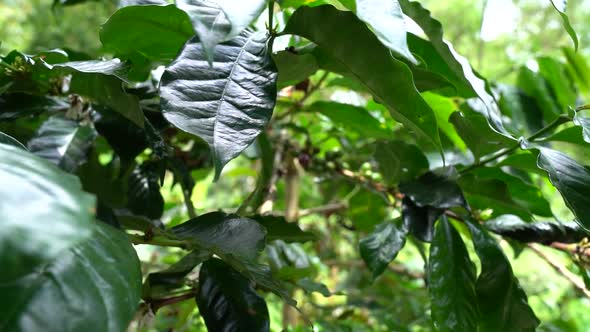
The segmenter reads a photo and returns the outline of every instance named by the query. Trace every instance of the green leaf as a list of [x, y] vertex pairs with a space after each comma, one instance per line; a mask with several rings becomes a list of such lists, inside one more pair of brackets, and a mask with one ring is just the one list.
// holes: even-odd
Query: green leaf
[[346, 211], [349, 218], [357, 229], [369, 232], [378, 224], [386, 218], [387, 210], [387, 203], [382, 196], [374, 192], [367, 190], [362, 190], [349, 199], [348, 208]]
[[466, 248], [460, 236], [444, 215], [436, 225], [432, 243], [430, 249], [430, 257], [428, 267], [429, 292], [431, 301], [432, 318], [437, 331], [445, 332], [466, 331], [477, 331], [479, 315], [475, 285], [476, 281], [476, 266], [471, 262]]
[[543, 128], [543, 111], [536, 100], [517, 87], [505, 85], [499, 85], [497, 90], [500, 94], [499, 105], [502, 111], [510, 120], [507, 124], [507, 127], [518, 136], [529, 136]]
[[309, 278], [305, 278], [298, 280], [296, 284], [309, 294], [316, 292], [321, 294], [325, 297], [329, 297], [333, 294], [332, 293], [327, 287], [325, 284], [316, 282], [312, 280]]
[[543, 116], [546, 121], [551, 121], [561, 114], [562, 110], [555, 99], [553, 98], [546, 80], [540, 75], [523, 66], [518, 75], [518, 87], [522, 89], [527, 94], [535, 98], [538, 102], [539, 107], [543, 110]]
[[199, 287], [196, 300], [200, 312], [209, 331], [270, 331], [270, 320], [268, 310], [264, 299], [258, 294], [249, 281], [229, 266], [218, 259], [210, 259], [204, 263], [200, 270], [199, 277]]
[[454, 112], [451, 116], [449, 121], [452, 123], [455, 129], [474, 156], [476, 163], [482, 157], [500, 150], [507, 147], [514, 145], [513, 141], [499, 134], [491, 129], [483, 116], [477, 113], [465, 110], [460, 112]]
[[549, 245], [553, 242], [572, 243], [580, 242], [587, 235], [576, 222], [538, 222], [528, 223], [513, 215], [503, 215], [499, 217], [488, 221], [484, 225], [491, 231], [499, 235], [513, 239], [523, 243], [532, 242], [536, 242]]
[[402, 200], [402, 216], [403, 224], [407, 231], [421, 241], [426, 242], [431, 242], [433, 237], [435, 221], [442, 215], [443, 210], [427, 206], [421, 207], [417, 206], [410, 198], [404, 197]]
[[168, 61], [175, 58], [184, 43], [195, 34], [190, 19], [185, 12], [173, 5], [165, 6], [149, 5], [131, 6], [122, 8], [116, 11], [100, 29], [100, 38], [105, 48], [113, 51], [119, 56], [127, 58], [135, 54], [139, 54], [153, 61]]
[[212, 68], [207, 65], [202, 45], [196, 37], [186, 44], [180, 55], [166, 70], [162, 77], [160, 91], [162, 109], [167, 120], [180, 129], [198, 136], [208, 143], [214, 156], [216, 179], [218, 178], [223, 167], [251, 144], [271, 118], [276, 99], [276, 70], [267, 47], [267, 35], [263, 32], [257, 33], [246, 31], [239, 36], [228, 42], [218, 45]]
[[[387, 107], [394, 119], [404, 124], [409, 131], [414, 132], [422, 144], [440, 149], [441, 145], [434, 114], [428, 105], [422, 98], [414, 86], [410, 70], [405, 64], [391, 57], [388, 49], [383, 46], [367, 27], [350, 12], [337, 11], [333, 6], [321, 6], [317, 7], [301, 7], [291, 17], [283, 33], [302, 36], [314, 42], [332, 57], [338, 61], [348, 72], [365, 86], [378, 101]], [[367, 62], [370, 57], [371, 61]]]
[[171, 231], [178, 238], [182, 240], [187, 240], [195, 244], [197, 247], [209, 250], [218, 255], [232, 255], [242, 257], [253, 260], [264, 247], [265, 243], [266, 231], [262, 225], [254, 220], [220, 212], [211, 212], [190, 220], [172, 228]]
[[60, 252], [69, 248], [90, 236], [92, 216], [95, 201], [93, 197], [83, 192], [77, 178], [64, 172], [50, 163], [22, 149], [0, 143], [0, 217], [1, 230], [0, 235], [0, 264], [3, 268], [0, 283], [10, 282], [31, 272], [36, 266], [59, 256]]
[[385, 182], [391, 185], [396, 185], [401, 181], [408, 181], [414, 179], [429, 169], [429, 163], [421, 150], [414, 146], [401, 141], [388, 141], [384, 142], [378, 142], [375, 149], [374, 158], [377, 162], [379, 171], [382, 175]]
[[434, 73], [448, 81], [455, 89], [454, 94], [466, 98], [475, 97], [476, 95], [472, 88], [470, 83], [464, 77], [462, 72], [455, 73], [444, 58], [437, 51], [432, 42], [421, 38], [411, 33], [407, 33], [407, 38], [410, 49], [421, 61], [421, 67], [423, 67], [430, 72]]
[[386, 221], [386, 222], [379, 224], [374, 231], [368, 236], [360, 240], [359, 245], [360, 254], [365, 263], [372, 272], [373, 278], [374, 279], [384, 272], [388, 264], [395, 259], [399, 251], [404, 247], [406, 232], [404, 229], [398, 229], [391, 221]]
[[531, 220], [531, 216], [530, 211], [515, 202], [511, 195], [508, 185], [502, 180], [492, 178], [488, 179], [480, 178], [474, 174], [466, 174], [459, 179], [459, 183], [465, 194], [469, 203], [473, 208], [481, 210], [491, 209], [493, 217], [505, 214], [514, 214], [526, 220]]
[[144, 123], [144, 118], [143, 113], [139, 105], [139, 101], [138, 97], [127, 93], [123, 90], [122, 83], [118, 78], [112, 76], [99, 74], [78, 73], [73, 75], [70, 87], [70, 92], [74, 92], [88, 97], [97, 102], [110, 107], [143, 129]]
[[566, 204], [574, 214], [579, 225], [587, 231], [590, 230], [590, 196], [586, 194], [590, 191], [590, 169], [586, 166], [581, 165], [573, 159], [562, 153], [548, 148], [538, 147], [539, 151], [538, 166], [547, 172], [552, 183], [560, 192]]
[[360, 20], [366, 23], [374, 30], [376, 35], [382, 43], [392, 51], [408, 60], [416, 65], [418, 62], [409, 49], [407, 44], [405, 23], [402, 11], [397, 0], [390, 1], [388, 0], [356, 0], [356, 14]]
[[304, 242], [317, 240], [317, 236], [310, 232], [303, 231], [296, 222], [288, 222], [284, 217], [268, 215], [263, 216], [259, 215], [250, 217], [262, 225], [266, 229], [267, 233], [266, 237], [267, 241], [281, 240], [287, 242]]
[[[120, 174], [120, 170], [112, 163], [103, 166], [99, 161], [97, 152], [92, 151], [86, 163], [78, 167], [77, 174], [81, 181], [84, 190], [91, 193], [95, 194], [100, 201], [113, 208], [121, 208], [125, 206], [127, 197], [127, 178], [128, 174]], [[128, 169], [133, 170], [133, 168]]]
[[555, 59], [548, 57], [539, 57], [537, 60], [540, 72], [552, 89], [559, 104], [563, 107], [574, 106], [577, 98], [575, 90], [572, 85], [572, 82], [568, 76], [564, 65]]
[[[0, 327], [7, 331], [89, 331], [125, 331], [134, 316], [139, 305], [141, 286], [141, 275], [140, 264], [134, 249], [125, 234], [105, 224], [98, 222], [91, 225], [91, 237], [68, 250], [63, 251], [46, 265], [17, 280], [0, 284], [0, 290], [7, 301], [0, 301]], [[51, 220], [55, 223], [42, 235], [47, 238], [47, 231], [58, 229], [54, 210], [51, 217], [35, 218], [37, 228], [42, 221]], [[29, 238], [29, 246], [38, 243]]]
[[582, 93], [587, 95], [590, 91], [590, 67], [584, 57], [573, 49], [565, 47], [562, 50], [566, 59], [568, 64], [567, 67], [568, 72], [574, 79], [577, 84], [580, 88]]
[[506, 131], [503, 126], [501, 116], [493, 97], [488, 92], [486, 86], [486, 82], [475, 73], [466, 59], [460, 55], [456, 53], [451, 44], [443, 39], [443, 33], [442, 24], [431, 16], [429, 11], [423, 7], [420, 3], [407, 0], [400, 0], [400, 4], [404, 13], [414, 20], [422, 29], [427, 36], [434, 48], [455, 76], [466, 86], [471, 87], [472, 94], [480, 99], [485, 106], [486, 111], [485, 114], [491, 126], [498, 132], [507, 135]]
[[565, 29], [574, 43], [575, 50], [577, 51], [579, 44], [577, 35], [575, 31], [571, 25], [568, 17], [566, 13], [567, 0], [551, 0], [551, 2], [556, 11], [559, 13], [562, 19], [563, 25]]
[[214, 59], [214, 49], [217, 44], [226, 40], [232, 29], [232, 25], [227, 16], [219, 5], [213, 1], [205, 0], [177, 0], [176, 5], [181, 9], [188, 13], [195, 30], [203, 47], [206, 58], [211, 66]]
[[571, 126], [573, 127], [566, 128], [557, 132], [553, 134], [548, 137], [542, 139], [541, 142], [565, 142], [582, 146], [586, 147], [588, 146], [585, 140], [583, 128], [579, 126]]
[[61, 115], [55, 115], [46, 120], [39, 129], [34, 137], [28, 143], [28, 147], [29, 151], [53, 163], [68, 172], [75, 172], [79, 165], [83, 164], [87, 159], [87, 154], [97, 135], [94, 129], [88, 125], [81, 124], [76, 121], [68, 119]]
[[16, 139], [9, 135], [2, 132], [0, 132], [0, 144], [10, 145], [16, 147], [20, 148], [24, 150], [27, 150], [27, 148], [21, 143]]
[[232, 39], [242, 33], [263, 11], [267, 2], [266, 0], [242, 0], [238, 2], [234, 0], [211, 0], [218, 4], [226, 15], [231, 24], [231, 30], [229, 34], [226, 38], [226, 40]]
[[138, 215], [142, 215], [152, 219], [158, 219], [162, 216], [164, 209], [164, 200], [160, 191], [160, 186], [159, 181], [160, 175], [157, 169], [157, 165], [145, 162], [141, 166], [136, 168], [129, 176], [127, 188], [127, 206], [129, 210]]
[[409, 197], [415, 204], [421, 207], [428, 206], [436, 208], [445, 209], [461, 206], [468, 207], [461, 189], [457, 183], [457, 171], [452, 167], [446, 167], [437, 169], [420, 176], [417, 180], [400, 184], [399, 189], [402, 193]]
[[289, 51], [280, 51], [272, 56], [278, 70], [278, 75], [277, 84], [279, 89], [287, 86], [294, 85], [304, 80], [315, 73], [319, 68], [316, 60], [313, 55], [308, 53], [304, 54], [295, 54]]
[[387, 139], [392, 137], [392, 132], [388, 130], [364, 108], [342, 103], [323, 101], [317, 101], [304, 110], [308, 112], [317, 112], [322, 114], [329, 118], [334, 124], [344, 129], [356, 132], [367, 138], [382, 138]]
[[45, 111], [54, 112], [68, 109], [70, 105], [64, 100], [60, 98], [51, 96], [37, 96], [20, 93], [12, 93], [8, 94], [0, 95], [0, 121], [9, 121], [24, 117], [34, 116]]
[[463, 151], [466, 151], [466, 146], [451, 123], [449, 119], [452, 113], [454, 113], [457, 109], [457, 105], [454, 100], [432, 92], [423, 92], [422, 95], [426, 102], [428, 103], [435, 113], [439, 127], [443, 134], [447, 136], [452, 142], [456, 146]]
[[526, 171], [527, 172], [535, 173], [545, 175], [546, 173], [542, 170], [537, 167], [537, 155], [532, 153], [529, 149], [529, 151], [522, 151], [519, 153], [511, 154], [496, 165], [498, 167], [503, 167], [505, 166]]
[[528, 304], [528, 299], [513, 272], [509, 261], [496, 241], [476, 222], [466, 222], [472, 237], [476, 252], [481, 262], [481, 272], [477, 279], [476, 285], [477, 301], [481, 314], [479, 322], [479, 331], [486, 332], [506, 331], [510, 332], [535, 331], [540, 322]]
[[544, 197], [542, 192], [538, 187], [524, 181], [519, 177], [506, 173], [499, 168], [495, 167], [481, 167], [470, 172], [480, 181], [485, 182], [485, 180], [498, 180], [504, 182], [508, 189], [510, 196], [514, 202], [526, 209], [530, 212], [537, 215], [545, 217], [553, 217], [549, 203]]
[[177, 262], [170, 266], [166, 269], [158, 272], [150, 273], [147, 277], [143, 287], [143, 298], [152, 298], [159, 295], [164, 295], [171, 290], [184, 286], [185, 277], [198, 265], [210, 258], [211, 254], [206, 251], [194, 250], [183, 257]]

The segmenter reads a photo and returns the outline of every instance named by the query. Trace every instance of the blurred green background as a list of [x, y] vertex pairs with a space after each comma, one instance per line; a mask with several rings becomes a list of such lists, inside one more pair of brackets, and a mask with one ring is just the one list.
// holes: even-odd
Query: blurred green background
[[[295, 294], [303, 310], [321, 331], [430, 331], [428, 296], [421, 278], [423, 262], [417, 249], [409, 244], [395, 261], [394, 268], [403, 268], [402, 272], [385, 274], [371, 285], [371, 279], [358, 254], [358, 237], [356, 233], [343, 231], [338, 217], [310, 216], [302, 219], [301, 224], [323, 236], [321, 241], [302, 245], [318, 274], [316, 279], [338, 294], [327, 298], [317, 294]], [[561, 58], [561, 46], [571, 46], [571, 41], [561, 25], [561, 19], [548, 0], [427, 0], [422, 2], [443, 24], [446, 38], [453, 43], [458, 52], [469, 59], [474, 68], [491, 80], [507, 83], [515, 82], [519, 67], [541, 54]], [[64, 47], [97, 56], [101, 54], [98, 33], [100, 26], [117, 7], [116, 0], [88, 2], [76, 6], [52, 8], [52, 0], [0, 0], [0, 55], [14, 49], [31, 53], [48, 49]], [[567, 281], [534, 253], [526, 251], [512, 262], [516, 273], [529, 296], [529, 302], [543, 323], [539, 331], [590, 331], [590, 300], [579, 296]], [[254, 187], [256, 176], [252, 163], [245, 155], [230, 164], [219, 183], [213, 184], [212, 174], [205, 172], [192, 174], [198, 182], [193, 195], [198, 213], [220, 209], [234, 210]], [[194, 300], [160, 310], [154, 319], [145, 317], [134, 322], [133, 328], [144, 331], [205, 331], [204, 326], [198, 315]], [[580, 53], [589, 59], [590, 26], [586, 22], [590, 14], [590, 1], [570, 0], [568, 10], [570, 20], [580, 39]], [[168, 177], [163, 189], [167, 210], [163, 221], [171, 226], [187, 219], [180, 190], [172, 187], [172, 179]], [[145, 271], [156, 270], [179, 259], [180, 252], [167, 249], [137, 246]], [[322, 195], [311, 176], [304, 176], [301, 195], [302, 206], [320, 199]], [[281, 331], [282, 304], [274, 295], [268, 295], [273, 331]], [[554, 251], [546, 250], [548, 256], [576, 271], [568, 258]], [[546, 184], [543, 189], [547, 197], [553, 197], [553, 207], [563, 204], [553, 188]], [[570, 216], [565, 208], [553, 210], [566, 221]], [[588, 163], [588, 157], [577, 151], [570, 151]], [[309, 328], [303, 323], [293, 331], [304, 331]], [[503, 242], [508, 255], [512, 258], [512, 248]], [[279, 198], [284, 193], [279, 182]]]

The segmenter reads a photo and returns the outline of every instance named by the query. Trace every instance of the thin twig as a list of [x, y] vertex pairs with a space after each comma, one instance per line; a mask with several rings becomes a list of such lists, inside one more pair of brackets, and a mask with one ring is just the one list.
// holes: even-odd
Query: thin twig
[[283, 130], [279, 135], [277, 141], [273, 164], [273, 173], [269, 183], [268, 191], [263, 202], [260, 207], [259, 214], [265, 214], [271, 212], [273, 209], [274, 202], [276, 198], [277, 187], [276, 184], [280, 176], [281, 172], [281, 168], [285, 146], [284, 139], [287, 133]]
[[326, 71], [320, 78], [317, 83], [310, 88], [304, 93], [303, 97], [296, 102], [285, 112], [281, 114], [276, 116], [275, 121], [279, 121], [289, 116], [293, 113], [298, 109], [302, 107], [304, 102], [313, 94], [319, 89], [330, 73]]
[[334, 203], [331, 203], [321, 206], [305, 209], [301, 209], [298, 214], [299, 217], [303, 217], [308, 216], [314, 214], [330, 214], [348, 208], [348, 204], [344, 202], [338, 202]]
[[566, 267], [552, 259], [540, 250], [537, 245], [533, 244], [526, 245], [541, 258], [547, 262], [556, 272], [560, 274], [566, 279], [579, 291], [587, 297], [590, 298], [590, 291], [587, 290], [584, 283], [582, 279], [568, 270]]

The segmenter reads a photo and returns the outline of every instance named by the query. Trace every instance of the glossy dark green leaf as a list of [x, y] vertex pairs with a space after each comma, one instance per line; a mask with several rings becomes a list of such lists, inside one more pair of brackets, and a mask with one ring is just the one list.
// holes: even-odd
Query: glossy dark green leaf
[[98, 60], [78, 61], [68, 62], [57, 64], [51, 66], [54, 71], [57, 71], [63, 74], [74, 72], [91, 74], [92, 73], [114, 76], [124, 81], [126, 80], [129, 69], [129, 65], [116, 58], [114, 59], [104, 61]]
[[445, 209], [461, 206], [468, 207], [461, 189], [456, 181], [458, 177], [456, 170], [452, 167], [446, 167], [437, 169], [420, 176], [417, 180], [400, 184], [399, 190], [413, 201], [417, 205], [421, 207], [428, 206], [436, 208]]
[[479, 331], [486, 332], [507, 331], [512, 332], [535, 331], [540, 322], [528, 304], [528, 299], [513, 272], [509, 261], [496, 241], [476, 222], [467, 222], [477, 254], [481, 262], [481, 272], [477, 279], [476, 285], [477, 301], [481, 314], [479, 325]]
[[463, 84], [470, 87], [474, 95], [478, 97], [484, 104], [486, 110], [484, 114], [493, 128], [500, 133], [506, 134], [499, 111], [494, 99], [488, 92], [486, 86], [486, 82], [475, 73], [467, 60], [456, 52], [451, 44], [443, 39], [443, 33], [442, 24], [431, 16], [430, 12], [419, 3], [407, 0], [401, 0], [400, 2], [403, 12], [415, 21], [424, 31], [433, 47], [444, 61], [448, 67]]
[[590, 192], [590, 168], [580, 164], [573, 159], [562, 153], [552, 149], [539, 147], [539, 152], [538, 166], [547, 172], [552, 183], [560, 192], [566, 204], [572, 211], [576, 217], [576, 221], [586, 230], [590, 230], [590, 196], [586, 193]]
[[577, 51], [579, 43], [577, 35], [570, 23], [569, 18], [566, 13], [567, 0], [551, 0], [552, 5], [562, 18], [563, 26], [572, 40], [576, 51]]
[[326, 116], [337, 126], [347, 130], [356, 132], [366, 138], [387, 139], [392, 137], [392, 132], [386, 128], [364, 108], [342, 103], [323, 101], [318, 101], [309, 106], [305, 110], [309, 112], [317, 112]]
[[122, 83], [119, 79], [113, 76], [98, 74], [79, 73], [73, 75], [70, 87], [70, 92], [74, 92], [87, 97], [99, 103], [109, 107], [116, 111], [143, 129], [144, 123], [144, 118], [143, 113], [139, 105], [139, 99], [135, 96], [127, 93], [123, 90]]
[[27, 150], [27, 148], [21, 143], [16, 139], [9, 135], [2, 132], [0, 132], [0, 144], [2, 144], [14, 146], [20, 148], [24, 150]]
[[160, 176], [156, 165], [145, 162], [141, 166], [136, 168], [129, 176], [127, 188], [127, 206], [129, 210], [138, 215], [142, 215], [152, 219], [158, 219], [162, 216], [164, 209], [164, 200], [160, 191], [160, 186], [159, 182]]
[[268, 215], [261, 216], [261, 215], [252, 216], [251, 218], [259, 222], [267, 231], [267, 241], [281, 240], [287, 242], [302, 242], [313, 241], [317, 239], [317, 236], [309, 232], [303, 231], [296, 222], [288, 222], [284, 217]]
[[204, 251], [194, 250], [166, 269], [158, 272], [150, 273], [147, 277], [143, 287], [143, 298], [149, 298], [158, 296], [158, 294], [165, 295], [167, 291], [184, 286], [185, 278], [195, 267], [211, 257], [210, 252]]
[[[394, 118], [404, 124], [408, 130], [414, 133], [423, 144], [440, 149], [440, 143], [435, 116], [429, 106], [422, 98], [414, 86], [411, 73], [407, 66], [391, 57], [389, 51], [355, 15], [350, 12], [337, 11], [333, 6], [321, 6], [317, 7], [301, 7], [291, 16], [284, 33], [302, 36], [314, 42], [343, 66], [375, 97], [377, 101], [384, 104]], [[370, 58], [370, 62], [365, 61]]]
[[421, 207], [417, 206], [410, 198], [404, 197], [402, 201], [402, 216], [403, 224], [407, 231], [421, 241], [426, 242], [431, 242], [433, 237], [435, 221], [442, 215], [443, 211], [442, 209], [427, 206]]
[[374, 279], [384, 272], [388, 264], [394, 260], [398, 253], [403, 247], [405, 243], [406, 230], [397, 228], [391, 221], [387, 221], [378, 225], [374, 231], [366, 237], [361, 239], [359, 243], [360, 254], [365, 263], [371, 271]]
[[209, 331], [241, 331], [264, 332], [270, 330], [270, 320], [268, 310], [264, 300], [252, 286], [249, 280], [220, 260], [216, 259], [210, 259], [204, 263], [200, 270], [199, 277], [199, 286], [196, 301], [201, 315]]
[[37, 96], [19, 93], [13, 93], [0, 95], [0, 121], [9, 121], [24, 117], [34, 116], [45, 111], [52, 112], [69, 109], [70, 104], [61, 98], [50, 96]]
[[289, 51], [281, 51], [273, 55], [273, 59], [278, 69], [278, 75], [277, 84], [279, 89], [290, 85], [294, 85], [304, 80], [315, 73], [319, 68], [316, 60], [313, 55], [308, 53], [304, 54], [295, 54]]
[[546, 244], [551, 244], [552, 242], [573, 243], [579, 242], [587, 235], [577, 223], [573, 222], [538, 222], [528, 223], [513, 215], [504, 215], [497, 218], [487, 221], [484, 225], [491, 231], [499, 235], [513, 239], [522, 242], [536, 242]]
[[409, 49], [407, 44], [406, 35], [406, 26], [401, 8], [397, 0], [390, 1], [386, 0], [356, 0], [356, 14], [362, 21], [366, 23], [374, 30], [376, 35], [382, 43], [395, 53], [403, 57], [416, 65], [418, 62]]
[[417, 177], [429, 169], [429, 162], [419, 148], [401, 141], [386, 141], [384, 142], [378, 142], [375, 149], [374, 158], [377, 162], [379, 171], [382, 175], [385, 182], [391, 185], [396, 185], [401, 181], [409, 181]]
[[148, 5], [167, 5], [169, 1], [163, 0], [120, 0], [119, 3], [119, 8], [131, 6]]
[[171, 232], [175, 234], [179, 239], [187, 240], [195, 243], [198, 247], [210, 250], [214, 253], [220, 255], [231, 255], [244, 257], [248, 259], [255, 259], [257, 255], [264, 247], [265, 243], [266, 231], [262, 225], [254, 220], [220, 212], [211, 212], [190, 220], [171, 229]]
[[456, 229], [451, 224], [444, 215], [436, 225], [432, 243], [430, 247], [430, 257], [428, 267], [429, 292], [431, 301], [432, 318], [437, 331], [447, 332], [464, 331], [477, 331], [479, 316], [476, 291], [476, 267], [471, 261], [464, 243]]
[[105, 48], [113, 51], [118, 55], [126, 58], [138, 53], [153, 61], [168, 61], [175, 58], [184, 43], [194, 35], [194, 30], [188, 16], [185, 12], [173, 5], [165, 6], [149, 5], [131, 6], [122, 8], [115, 12], [102, 27], [100, 31], [100, 38]]
[[186, 44], [180, 55], [166, 70], [162, 77], [160, 91], [162, 109], [167, 120], [182, 130], [199, 136], [209, 144], [214, 157], [216, 176], [218, 178], [223, 167], [251, 144], [271, 118], [276, 99], [276, 70], [267, 47], [267, 35], [263, 32], [256, 33], [248, 30], [232, 40], [218, 45], [212, 68], [207, 63], [202, 45], [196, 37]]
[[194, 28], [202, 45], [208, 62], [212, 64], [214, 57], [214, 49], [216, 45], [226, 40], [232, 29], [232, 24], [223, 10], [215, 1], [203, 0], [176, 0], [177, 7], [188, 13]]
[[[140, 264], [134, 249], [125, 234], [103, 223], [91, 224], [91, 236], [70, 249], [63, 251], [48, 264], [17, 280], [0, 284], [0, 288], [5, 300], [0, 301], [0, 327], [6, 331], [89, 331], [125, 331], [134, 316], [139, 305], [141, 290], [141, 275]], [[50, 218], [36, 219], [38, 223], [48, 219]], [[57, 228], [53, 224], [51, 229]]]
[[91, 224], [95, 200], [92, 196], [82, 191], [79, 179], [64, 172], [52, 164], [18, 147], [0, 144], [0, 217], [0, 262], [3, 272], [0, 277], [0, 283], [12, 281], [32, 271], [36, 266], [59, 256], [62, 251], [89, 237], [91, 233]]
[[87, 159], [87, 154], [90, 147], [93, 143], [96, 136], [95, 129], [86, 124], [81, 124], [76, 121], [68, 119], [61, 115], [55, 115], [46, 120], [37, 132], [34, 138], [28, 142], [28, 147], [29, 151], [53, 163], [68, 172], [75, 172], [79, 165], [83, 164]]
[[449, 120], [454, 126], [457, 132], [474, 156], [477, 162], [482, 157], [504, 148], [513, 146], [515, 142], [492, 130], [483, 116], [477, 113], [466, 110], [460, 112], [456, 112], [452, 114]]

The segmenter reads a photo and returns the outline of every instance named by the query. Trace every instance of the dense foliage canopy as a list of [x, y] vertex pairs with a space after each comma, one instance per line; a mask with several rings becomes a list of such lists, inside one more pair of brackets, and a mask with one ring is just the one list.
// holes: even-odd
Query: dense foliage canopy
[[[80, 35], [78, 42], [42, 40], [12, 51], [1, 45], [0, 68], [0, 331], [307, 331], [586, 331], [590, 319], [583, 315], [590, 307], [590, 252], [587, 238], [590, 224], [590, 67], [563, 1], [547, 0], [545, 6], [560, 25], [551, 52], [533, 55], [525, 48], [508, 62], [508, 73], [498, 73], [501, 64], [489, 64], [483, 77], [447, 40], [443, 30], [457, 31], [452, 22], [443, 24], [427, 9], [432, 1], [386, 0], [125, 0], [102, 3], [80, 0], [56, 0], [42, 15], [60, 15], [60, 11], [94, 11], [93, 19], [70, 25], [99, 28], [98, 34]], [[480, 67], [487, 61], [482, 40], [475, 55]], [[537, 290], [559, 287], [559, 295]]]

